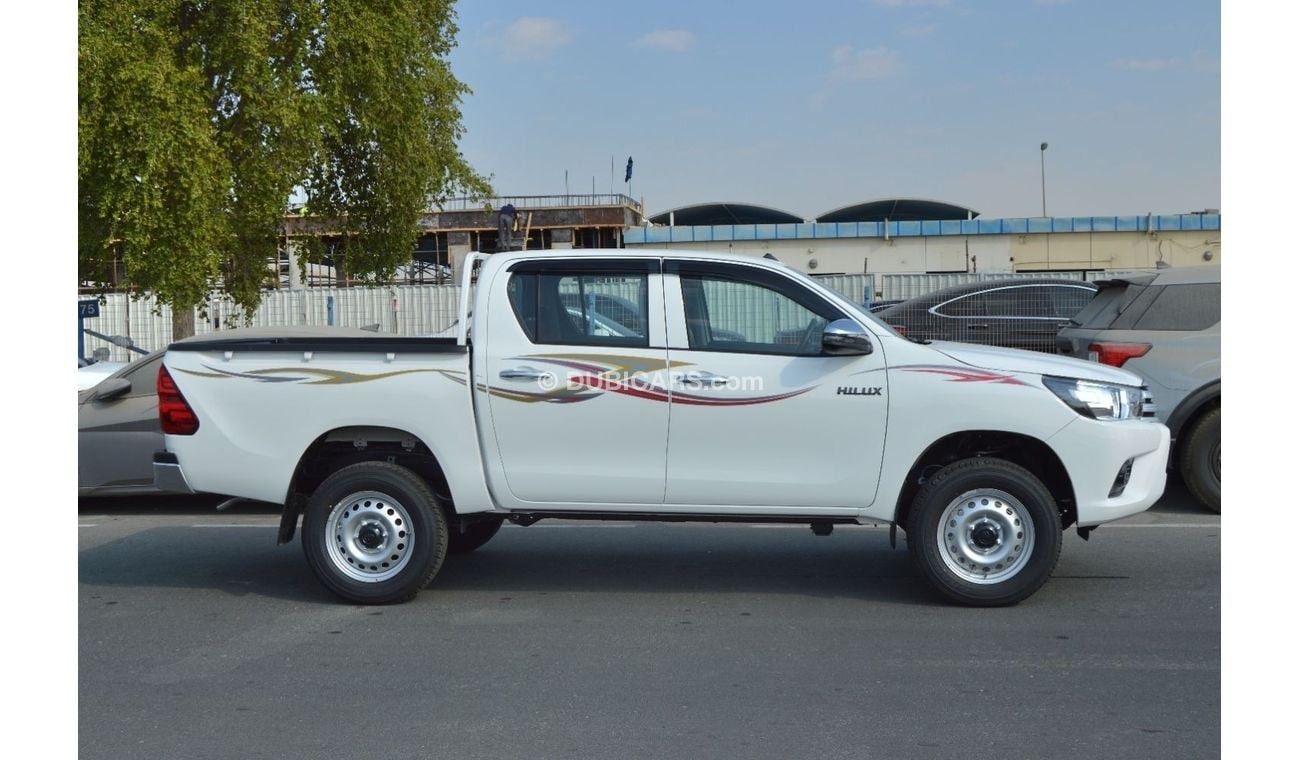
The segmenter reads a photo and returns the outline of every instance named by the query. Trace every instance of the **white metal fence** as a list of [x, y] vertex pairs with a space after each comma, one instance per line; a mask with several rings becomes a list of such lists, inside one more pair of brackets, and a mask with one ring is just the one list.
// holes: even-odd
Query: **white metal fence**
[[[214, 295], [203, 310], [195, 309], [195, 333], [204, 334], [233, 327], [258, 326], [334, 325], [354, 327], [378, 326], [380, 332], [408, 336], [431, 335], [450, 327], [457, 317], [460, 287], [456, 285], [403, 285], [388, 287], [319, 288], [266, 291], [259, 307], [245, 321], [230, 300]], [[1056, 272], [1023, 274], [998, 273], [910, 274], [846, 274], [813, 276], [822, 284], [857, 303], [914, 297], [945, 287], [977, 281], [1043, 277], [1090, 280], [1111, 276], [1115, 273]], [[150, 350], [161, 349], [171, 342], [172, 326], [171, 309], [149, 295], [133, 301], [128, 294], [116, 293], [103, 296], [99, 317], [85, 320], [85, 327], [105, 335], [130, 337], [138, 346]], [[98, 348], [108, 348], [111, 361], [127, 361], [137, 356], [128, 350], [89, 335], [85, 337], [88, 357]]]
[[[419, 285], [369, 288], [320, 288], [268, 291], [257, 308], [246, 321], [230, 300], [214, 296], [206, 306], [206, 317], [195, 308], [195, 334], [205, 334], [234, 327], [261, 326], [333, 325], [353, 327], [377, 326], [380, 332], [409, 336], [434, 334], [450, 326], [457, 319], [460, 287], [453, 285]], [[107, 294], [101, 302], [100, 317], [85, 320], [85, 327], [105, 335], [130, 337], [136, 345], [148, 350], [157, 350], [171, 343], [172, 313], [170, 307], [160, 304], [150, 295], [133, 301], [127, 293]], [[127, 361], [135, 356], [127, 349], [89, 335], [85, 337], [88, 357], [97, 348], [108, 348], [111, 361]]]

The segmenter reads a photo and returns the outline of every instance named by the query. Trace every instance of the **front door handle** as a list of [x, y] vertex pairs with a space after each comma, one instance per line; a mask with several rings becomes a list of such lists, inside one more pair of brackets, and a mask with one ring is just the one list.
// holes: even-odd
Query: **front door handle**
[[975, 323], [971, 323], [967, 325], [967, 329], [972, 330], [986, 330], [990, 328], [989, 324]]
[[499, 377], [503, 379], [514, 380], [522, 380], [539, 381], [551, 377], [550, 373], [527, 366], [507, 369], [500, 371]]

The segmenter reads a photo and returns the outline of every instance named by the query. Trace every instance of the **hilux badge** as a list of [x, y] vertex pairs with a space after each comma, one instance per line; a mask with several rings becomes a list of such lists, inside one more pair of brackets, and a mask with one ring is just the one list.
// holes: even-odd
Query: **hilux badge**
[[836, 395], [866, 396], [878, 396], [882, 395], [882, 387], [837, 387]]

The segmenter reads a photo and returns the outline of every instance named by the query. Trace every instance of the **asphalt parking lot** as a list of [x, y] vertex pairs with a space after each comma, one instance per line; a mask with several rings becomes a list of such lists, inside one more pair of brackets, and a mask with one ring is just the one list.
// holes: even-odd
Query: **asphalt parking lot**
[[372, 608], [342, 604], [322, 589], [307, 568], [299, 545], [276, 547], [273, 513], [213, 512], [206, 500], [83, 500], [79, 517], [80, 749], [84, 758], [565, 757], [1086, 757], [1185, 758], [1218, 756], [1220, 717], [1220, 519], [1193, 507], [1177, 485], [1153, 511], [1095, 532], [1087, 544], [1069, 532], [1054, 578], [1034, 597], [1014, 608], [985, 610], [950, 607], [933, 595], [883, 529], [838, 527], [830, 538], [796, 527], [541, 522], [529, 528], [509, 527], [478, 553], [450, 558], [432, 588], [404, 606]]

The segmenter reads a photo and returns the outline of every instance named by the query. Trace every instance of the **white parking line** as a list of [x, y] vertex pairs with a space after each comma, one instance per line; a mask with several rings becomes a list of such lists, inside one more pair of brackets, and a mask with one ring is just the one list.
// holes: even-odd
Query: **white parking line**
[[[1112, 523], [1099, 526], [1108, 529], [1206, 529], [1217, 530], [1221, 528], [1221, 523]], [[637, 527], [643, 523], [627, 522], [618, 523], [540, 524], [527, 527], [551, 529], [574, 528], [591, 528], [624, 529]], [[195, 528], [278, 528], [278, 523], [198, 523], [189, 526]], [[809, 526], [803, 523], [756, 523], [747, 526], [756, 529], [793, 529], [808, 530]], [[837, 524], [835, 528], [843, 530], [886, 530], [889, 526], [885, 524]], [[79, 524], [78, 528], [94, 528], [100, 524]], [[725, 522], [710, 525], [725, 526]], [[675, 525], [678, 523], [665, 523], [665, 525]], [[520, 527], [510, 525], [506, 527]]]
[[99, 525], [97, 524], [79, 524], [78, 527], [81, 528], [91, 528], [96, 527]]
[[629, 528], [638, 527], [634, 524], [629, 523], [607, 524], [594, 524], [590, 523], [576, 524], [556, 524], [540, 524], [529, 526], [515, 526], [511, 525], [510, 527], [526, 527], [530, 529], [546, 528], [547, 529], [572, 528]]
[[1100, 527], [1109, 529], [1120, 528], [1163, 528], [1186, 529], [1220, 529], [1220, 523], [1136, 523], [1132, 524], [1120, 523], [1104, 524]]
[[[761, 523], [757, 524], [751, 524], [749, 527], [761, 529], [797, 529], [808, 530], [810, 526], [806, 523]], [[860, 525], [856, 524], [836, 524], [834, 528], [838, 530], [849, 529], [861, 529], [865, 530], [882, 529], [887, 529], [889, 525], [875, 524]]]

